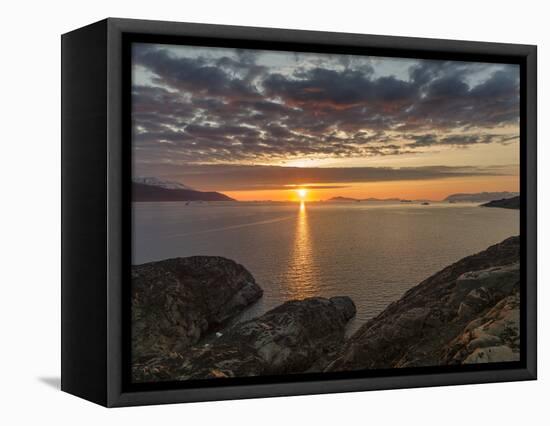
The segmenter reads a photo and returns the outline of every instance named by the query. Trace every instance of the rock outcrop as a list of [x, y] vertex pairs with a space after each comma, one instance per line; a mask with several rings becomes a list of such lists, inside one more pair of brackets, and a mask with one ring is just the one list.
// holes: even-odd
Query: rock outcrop
[[485, 314], [469, 323], [461, 334], [447, 345], [444, 360], [447, 364], [465, 363], [463, 364], [496, 362], [519, 361], [520, 334], [519, 330], [520, 312], [519, 293], [515, 291], [511, 295], [504, 298]]
[[170, 259], [157, 262], [153, 262], [132, 267], [132, 357], [134, 363], [140, 363], [157, 356], [180, 351], [196, 343], [208, 332], [224, 324], [262, 296], [263, 291], [256, 283], [254, 277], [242, 266], [231, 260], [220, 257], [202, 256]]
[[355, 315], [355, 306], [349, 297], [334, 297], [329, 299], [321, 298], [311, 298], [299, 301], [289, 301], [268, 312], [262, 316], [236, 325], [182, 352], [174, 352], [168, 355], [158, 357], [134, 366], [134, 381], [146, 381], [179, 380], [238, 377], [305, 372], [319, 359], [343, 346], [346, 323]]
[[500, 199], [498, 200], [494, 200], [481, 205], [481, 207], [507, 208], [508, 209], [520, 209], [520, 196], [516, 196], [516, 197]]
[[467, 257], [437, 273], [410, 290], [399, 300], [389, 305], [381, 314], [364, 324], [345, 344], [325, 367], [325, 371], [344, 371], [370, 369], [428, 366], [469, 363], [515, 361], [519, 359], [519, 284], [520, 280], [519, 261], [520, 237], [512, 237], [475, 255]]

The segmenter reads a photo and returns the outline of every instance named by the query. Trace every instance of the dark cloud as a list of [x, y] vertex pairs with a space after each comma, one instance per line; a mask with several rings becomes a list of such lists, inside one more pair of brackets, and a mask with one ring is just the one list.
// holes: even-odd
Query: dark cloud
[[175, 57], [166, 50], [149, 47], [134, 48], [133, 55], [133, 64], [142, 66], [150, 71], [155, 75], [154, 82], [158, 84], [163, 84], [176, 89], [206, 96], [213, 96], [232, 99], [259, 99], [260, 95], [249, 83], [249, 74], [259, 72], [252, 66], [242, 66], [246, 71], [244, 76], [234, 74], [229, 71], [235, 70], [235, 61], [229, 59], [225, 60], [221, 59], [216, 63], [212, 63], [201, 58], [189, 58]]
[[435, 61], [421, 61], [409, 69], [409, 79], [404, 80], [391, 76], [377, 77], [372, 64], [366, 60], [342, 56], [333, 62], [341, 68], [327, 67], [319, 58], [309, 57], [309, 68], [299, 65], [305, 55], [295, 54], [296, 66], [292, 72], [273, 72], [269, 67], [258, 65], [258, 53], [245, 50], [231, 50], [232, 54], [215, 58], [175, 56], [169, 49], [148, 45], [136, 45], [133, 52], [134, 64], [148, 71], [153, 85], [133, 87], [133, 131], [137, 161], [194, 163], [215, 162], [267, 162], [278, 159], [308, 157], [332, 157], [336, 158], [393, 155], [415, 152], [430, 146], [464, 147], [489, 143], [509, 143], [515, 135], [499, 136], [490, 129], [517, 124], [519, 115], [519, 72], [517, 66], [502, 66], [497, 69], [488, 64]]
[[357, 167], [335, 168], [260, 166], [232, 165], [223, 164], [211, 165], [194, 165], [190, 164], [183, 167], [179, 166], [163, 165], [162, 170], [156, 169], [154, 165], [148, 167], [140, 166], [137, 171], [139, 175], [153, 175], [162, 177], [164, 173], [172, 179], [205, 190], [215, 189], [224, 191], [237, 190], [289, 189], [289, 183], [302, 186], [307, 185], [329, 185], [324, 188], [359, 182], [376, 182], [441, 179], [477, 176], [497, 176], [512, 175], [518, 172], [508, 167], [456, 167], [438, 166], [397, 168], [381, 167]]
[[502, 71], [497, 71], [485, 82], [475, 87], [471, 91], [471, 96], [480, 100], [507, 101], [505, 102], [517, 101], [518, 87], [519, 82], [517, 73], [506, 72]]
[[338, 71], [318, 68], [305, 72], [295, 73], [296, 79], [291, 79], [280, 74], [271, 74], [262, 82], [268, 96], [280, 97], [289, 104], [305, 107], [326, 106], [333, 109], [349, 108], [359, 104], [400, 104], [410, 102], [418, 89], [413, 85], [392, 77], [385, 77], [374, 80], [369, 75], [359, 71], [351, 70]]
[[442, 137], [439, 137], [434, 134], [424, 134], [420, 135], [409, 135], [408, 138], [413, 140], [414, 142], [405, 145], [414, 148], [433, 146], [460, 146], [464, 147], [470, 145], [496, 143], [505, 144], [518, 139], [518, 135], [481, 134], [455, 134]]
[[[411, 107], [403, 119], [404, 124], [399, 128], [413, 130], [422, 128], [443, 129], [450, 129], [460, 127], [480, 129], [492, 128], [508, 124], [517, 124], [519, 120], [519, 71], [517, 66], [508, 66], [505, 71], [501, 70], [493, 73], [484, 81], [472, 87], [466, 83], [466, 72], [460, 68], [458, 70], [446, 67], [440, 67], [439, 73], [433, 70], [425, 71], [426, 75], [431, 75], [434, 79], [423, 82], [421, 91], [422, 95]], [[441, 70], [448, 70], [448, 74], [443, 74]], [[432, 68], [429, 63], [426, 68]]]
[[[310, 189], [322, 190], [329, 189], [339, 189], [348, 188], [350, 185], [332, 185], [314, 184], [316, 185], [304, 184], [291, 185], [285, 184], [271, 184], [267, 183], [259, 184], [249, 184], [245, 182], [237, 183], [239, 182], [233, 183], [225, 183], [226, 188], [224, 190], [254, 191], [259, 190], [287, 190], [291, 191], [299, 188]], [[204, 185], [203, 181], [200, 185]]]

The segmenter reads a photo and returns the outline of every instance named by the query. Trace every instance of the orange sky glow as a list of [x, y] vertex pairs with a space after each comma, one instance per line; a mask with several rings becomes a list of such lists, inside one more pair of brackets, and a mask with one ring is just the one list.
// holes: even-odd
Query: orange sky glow
[[[493, 177], [475, 177], [417, 181], [378, 182], [374, 183], [351, 183], [346, 188], [326, 189], [317, 189], [308, 186], [305, 202], [328, 200], [338, 196], [361, 199], [368, 198], [388, 198], [441, 200], [453, 193], [497, 192], [504, 191], [519, 192], [519, 180], [517, 176], [497, 176]], [[282, 190], [234, 191], [224, 191], [225, 194], [239, 201], [293, 201], [298, 202], [302, 200], [294, 188]]]

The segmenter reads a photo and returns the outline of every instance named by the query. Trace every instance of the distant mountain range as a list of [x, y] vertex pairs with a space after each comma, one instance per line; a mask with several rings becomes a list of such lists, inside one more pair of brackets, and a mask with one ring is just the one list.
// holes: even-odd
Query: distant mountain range
[[516, 197], [500, 199], [501, 200], [494, 200], [487, 203], [480, 205], [483, 207], [494, 207], [512, 209], [520, 209], [520, 198], [521, 197], [517, 196]]
[[444, 199], [444, 201], [453, 202], [485, 202], [510, 198], [515, 197], [520, 195], [516, 192], [506, 192], [491, 192], [469, 193], [462, 193], [454, 194], [450, 195]]
[[[519, 193], [515, 192], [509, 192], [506, 191], [502, 192], [491, 192], [469, 193], [458, 193], [447, 196], [443, 201], [454, 203], [457, 202], [474, 202], [485, 203], [490, 201], [508, 199], [519, 196]], [[340, 196], [336, 196], [326, 200], [330, 202], [355, 202], [368, 201], [391, 202], [400, 202], [404, 203], [417, 202], [431, 202], [431, 200], [423, 199], [417, 199], [413, 200], [396, 198], [386, 198], [382, 199], [376, 198], [357, 198]]]
[[335, 202], [350, 202], [371, 201], [386, 201], [397, 202], [402, 201], [398, 198], [389, 198], [385, 199], [371, 198], [359, 199], [347, 197], [337, 196], [329, 199], [326, 201]]
[[174, 182], [166, 182], [156, 178], [135, 178], [132, 183], [132, 201], [139, 201], [157, 202], [168, 201], [237, 201], [219, 192], [205, 192], [192, 189], [182, 184]]

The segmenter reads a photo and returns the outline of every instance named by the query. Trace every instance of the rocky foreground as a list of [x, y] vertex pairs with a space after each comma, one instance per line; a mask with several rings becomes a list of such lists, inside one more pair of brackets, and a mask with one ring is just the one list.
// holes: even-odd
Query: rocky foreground
[[173, 352], [181, 351], [196, 343], [208, 333], [224, 324], [262, 296], [263, 291], [255, 281], [254, 277], [242, 266], [231, 260], [219, 257], [195, 256], [194, 257], [170, 259], [132, 267], [132, 357], [134, 363], [156, 356], [164, 356]]
[[519, 360], [519, 237], [512, 237], [475, 255], [467, 257], [439, 272], [410, 290], [399, 300], [389, 305], [381, 314], [367, 322], [346, 341], [344, 336], [347, 323], [355, 314], [355, 306], [349, 297], [315, 298], [287, 302], [257, 318], [232, 325], [227, 323], [262, 296], [262, 291], [250, 273], [242, 266], [226, 258], [201, 256], [166, 260], [132, 267], [132, 342], [133, 380], [139, 382], [236, 377], [321, 371], [336, 371], [510, 361]]
[[238, 377], [278, 374], [296, 373], [308, 370], [318, 359], [341, 346], [344, 342], [345, 325], [355, 314], [355, 306], [349, 297], [335, 297], [330, 299], [316, 298], [287, 302], [258, 318], [235, 325], [202, 344], [191, 346], [185, 351], [171, 353], [166, 356], [154, 357], [134, 368], [134, 377], [135, 381], [174, 380]]

